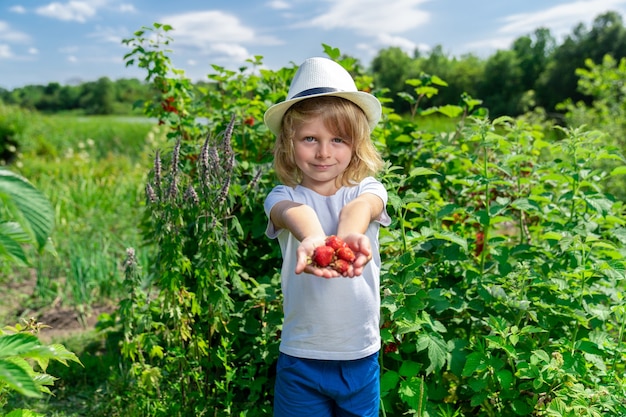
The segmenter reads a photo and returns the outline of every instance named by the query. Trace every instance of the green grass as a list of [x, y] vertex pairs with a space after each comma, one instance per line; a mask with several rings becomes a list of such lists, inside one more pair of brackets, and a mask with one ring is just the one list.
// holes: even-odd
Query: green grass
[[[85, 306], [115, 298], [119, 295], [121, 279], [120, 268], [127, 247], [136, 247], [142, 259], [139, 226], [142, 214], [145, 178], [152, 165], [153, 152], [163, 140], [163, 135], [153, 124], [142, 120], [113, 117], [100, 117], [38, 116], [22, 135], [22, 153], [14, 166], [49, 198], [55, 209], [55, 229], [51, 238], [57, 254], [45, 253], [34, 262], [37, 279], [36, 295], [31, 301], [34, 307], [48, 304], [56, 299], [85, 310]], [[17, 279], [26, 279], [31, 271], [17, 270]]]

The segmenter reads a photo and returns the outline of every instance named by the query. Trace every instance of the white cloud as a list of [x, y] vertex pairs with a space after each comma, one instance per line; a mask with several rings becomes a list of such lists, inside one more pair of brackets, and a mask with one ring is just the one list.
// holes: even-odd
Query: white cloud
[[505, 36], [507, 37], [495, 37], [488, 39], [480, 41], [470, 42], [463, 45], [463, 48], [466, 50], [471, 51], [479, 56], [484, 56], [486, 57], [492, 53], [496, 50], [503, 50], [511, 48], [512, 43], [517, 37], [510, 36], [512, 37]]
[[464, 49], [473, 51], [481, 55], [487, 55], [496, 50], [504, 50], [510, 48], [515, 39], [534, 33], [538, 28], [547, 28], [557, 41], [571, 33], [578, 24], [583, 23], [589, 28], [593, 21], [597, 16], [610, 10], [626, 12], [626, 0], [575, 0], [568, 3], [562, 3], [558, 5], [533, 12], [512, 14], [499, 20], [503, 23], [490, 38], [469, 43], [463, 45]]
[[327, 30], [334, 29], [346, 29], [353, 30], [363, 35], [376, 36], [380, 33], [402, 33], [415, 28], [428, 22], [431, 15], [417, 7], [429, 0], [399, 0], [388, 2], [382, 2], [378, 0], [327, 0], [330, 6], [324, 8], [325, 12], [297, 25], [308, 26], [320, 27]]
[[17, 6], [12, 6], [9, 10], [12, 12], [20, 14], [24, 14], [26, 13], [26, 9], [23, 6], [19, 5], [15, 5]]
[[410, 40], [403, 37], [395, 36], [390, 35], [386, 33], [382, 33], [377, 36], [377, 43], [383, 47], [397, 47], [401, 49], [410, 55], [412, 55], [415, 49], [429, 49], [429, 47], [425, 45], [419, 45]]
[[78, 60], [76, 56], [70, 55], [68, 56], [67, 56], [66, 60], [71, 63], [75, 63], [79, 61]]
[[389, 35], [385, 33], [380, 33], [373, 41], [365, 43], [365, 42], [357, 44], [356, 48], [364, 52], [369, 57], [373, 57], [377, 55], [380, 50], [390, 47], [398, 47], [408, 55], [412, 57], [416, 49], [422, 52], [430, 51], [431, 47], [426, 44], [417, 44], [410, 40], [403, 37]]
[[164, 17], [158, 21], [171, 25], [175, 30], [169, 34], [176, 41], [177, 49], [184, 48], [199, 51], [193, 53], [216, 56], [224, 60], [242, 62], [252, 56], [244, 45], [274, 45], [279, 44], [278, 40], [272, 37], [259, 35], [254, 29], [243, 25], [236, 16], [220, 11], [208, 11], [194, 12]]
[[28, 53], [31, 55], [37, 55], [39, 54], [39, 50], [36, 48], [32, 47], [28, 49]]
[[37, 14], [65, 21], [76, 21], [84, 24], [89, 18], [95, 17], [97, 9], [95, 6], [101, 5], [101, 2], [71, 1], [64, 3], [54, 2], [36, 9]]
[[124, 28], [116, 28], [108, 27], [96, 26], [95, 31], [86, 36], [90, 38], [95, 38], [102, 42], [109, 43], [113, 43], [119, 45], [121, 44], [123, 39], [127, 37], [130, 32]]
[[272, 9], [279, 10], [284, 10], [289, 9], [291, 8], [290, 4], [285, 1], [281, 0], [274, 0], [267, 3], [267, 6]]
[[0, 58], [4, 59], [11, 58], [14, 56], [9, 45], [5, 44], [0, 44]]
[[15, 43], [25, 43], [30, 40], [30, 36], [22, 32], [17, 31], [11, 28], [9, 24], [3, 21], [0, 21], [0, 40]]
[[589, 25], [597, 16], [612, 9], [618, 8], [622, 5], [626, 5], [626, 0], [579, 0], [574, 2], [565, 3], [533, 13], [521, 13], [508, 16], [503, 19], [505, 24], [498, 29], [498, 33], [506, 35], [511, 35], [511, 39], [531, 33], [541, 27], [550, 29], [551, 33], [556, 37], [571, 33], [575, 26], [581, 23]]
[[508, 16], [503, 19], [504, 25], [498, 29], [498, 33], [504, 35], [498, 44], [502, 46], [506, 42], [505, 48], [510, 46], [514, 39], [531, 33], [540, 28], [548, 28], [553, 36], [558, 39], [570, 34], [578, 24], [583, 23], [589, 28], [597, 16], [610, 10], [626, 12], [626, 0], [578, 0], [568, 3], [564, 3], [532, 13], [520, 13]]
[[129, 4], [121, 4], [119, 7], [119, 11], [123, 13], [129, 12], [133, 13], [137, 11], [134, 6], [135, 5]]
[[181, 14], [166, 17], [161, 20], [174, 28], [172, 35], [176, 40], [177, 43], [182, 43], [191, 44], [203, 48], [214, 42], [223, 42], [227, 40], [232, 43], [245, 42], [250, 42], [254, 40], [256, 36], [253, 30], [247, 27], [243, 26], [236, 16], [219, 11], [201, 11], [203, 12]]
[[211, 45], [211, 51], [227, 57], [231, 58], [236, 61], [243, 61], [251, 56], [247, 49], [241, 46], [228, 43], [216, 43]]
[[79, 50], [79, 48], [75, 46], [67, 46], [69, 47], [64, 47], [59, 49], [59, 52], [63, 54], [73, 54]]

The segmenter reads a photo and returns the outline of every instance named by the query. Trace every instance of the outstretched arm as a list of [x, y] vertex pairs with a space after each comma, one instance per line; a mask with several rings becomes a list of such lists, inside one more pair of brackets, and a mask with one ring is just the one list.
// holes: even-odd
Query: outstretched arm
[[371, 243], [368, 237], [364, 234], [371, 222], [379, 218], [384, 208], [384, 204], [380, 197], [369, 193], [364, 193], [346, 205], [342, 210], [340, 214], [337, 235], [341, 238], [352, 248], [356, 255], [352, 270], [349, 273], [350, 276], [357, 276], [362, 274], [363, 268], [372, 258], [372, 254]]
[[301, 243], [297, 249], [296, 272], [298, 274], [305, 272], [326, 278], [331, 278], [340, 276], [337, 272], [328, 268], [321, 268], [315, 267], [308, 262], [314, 251], [317, 246], [324, 245], [326, 236], [316, 213], [310, 206], [286, 200], [275, 204], [270, 213], [270, 218], [276, 228], [283, 228], [289, 230]]
[[[326, 235], [315, 211], [310, 206], [286, 200], [275, 204], [270, 213], [270, 218], [276, 228], [283, 228], [289, 230], [301, 243], [297, 249], [296, 274], [307, 272], [321, 277], [332, 278], [342, 276], [333, 269], [316, 267], [308, 262], [316, 248], [325, 244]], [[364, 234], [371, 222], [379, 217], [384, 207], [383, 201], [377, 195], [366, 193], [361, 195], [346, 205], [340, 213], [337, 234], [355, 252], [356, 258], [352, 266], [344, 275], [352, 277], [361, 275], [364, 267], [372, 258], [371, 243], [368, 237]]]

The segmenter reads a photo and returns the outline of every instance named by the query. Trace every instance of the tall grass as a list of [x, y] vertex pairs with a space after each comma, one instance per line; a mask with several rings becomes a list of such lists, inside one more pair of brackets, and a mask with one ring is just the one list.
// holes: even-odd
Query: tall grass
[[[144, 120], [103, 117], [40, 116], [33, 121], [22, 137], [22, 151], [15, 167], [48, 197], [55, 208], [55, 230], [52, 237], [57, 256], [47, 253], [38, 258], [34, 266], [37, 278], [37, 283], [31, 308], [56, 302], [75, 307], [78, 312], [87, 312], [92, 305], [116, 299], [121, 291], [120, 263], [125, 255], [125, 249], [131, 246], [137, 248], [139, 261], [146, 258], [142, 253], [139, 230], [144, 200], [145, 177], [152, 163], [153, 151], [164, 138], [154, 124]], [[24, 277], [27, 271], [16, 271], [18, 279], [20, 274]]]

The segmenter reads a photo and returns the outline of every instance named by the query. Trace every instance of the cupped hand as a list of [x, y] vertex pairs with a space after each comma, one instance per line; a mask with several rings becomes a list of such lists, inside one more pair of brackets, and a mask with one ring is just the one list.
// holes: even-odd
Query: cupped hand
[[342, 237], [343, 241], [352, 249], [355, 254], [355, 260], [348, 272], [350, 277], [362, 275], [363, 269], [372, 258], [372, 252], [370, 239], [364, 234], [357, 233], [353, 233]]
[[305, 272], [321, 277], [328, 278], [333, 278], [342, 276], [338, 272], [330, 268], [324, 267], [318, 267], [310, 262], [316, 247], [325, 245], [326, 236], [314, 236], [303, 239], [297, 249], [296, 256], [297, 256], [295, 273], [298, 274]]
[[326, 236], [318, 236], [306, 238], [303, 240], [297, 249], [296, 274], [304, 272], [325, 278], [353, 277], [362, 275], [365, 266], [372, 258], [370, 238], [363, 234], [354, 233], [344, 237], [343, 241], [352, 249], [355, 254], [355, 260], [349, 267], [347, 271], [342, 274], [330, 267], [319, 267], [310, 262], [316, 247], [325, 245]]

